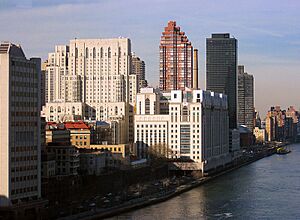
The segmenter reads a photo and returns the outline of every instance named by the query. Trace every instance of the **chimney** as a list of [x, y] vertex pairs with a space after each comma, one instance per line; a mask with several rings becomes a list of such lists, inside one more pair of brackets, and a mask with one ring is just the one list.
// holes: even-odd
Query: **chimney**
[[198, 49], [194, 49], [193, 58], [194, 59], [193, 62], [193, 89], [199, 89], [198, 84]]

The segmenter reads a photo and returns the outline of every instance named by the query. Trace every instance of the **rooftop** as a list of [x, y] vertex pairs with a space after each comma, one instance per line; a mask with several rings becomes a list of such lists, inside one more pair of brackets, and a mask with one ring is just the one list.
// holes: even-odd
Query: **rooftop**
[[89, 129], [89, 128], [85, 123], [81, 121], [82, 122], [65, 122], [64, 124], [66, 129]]

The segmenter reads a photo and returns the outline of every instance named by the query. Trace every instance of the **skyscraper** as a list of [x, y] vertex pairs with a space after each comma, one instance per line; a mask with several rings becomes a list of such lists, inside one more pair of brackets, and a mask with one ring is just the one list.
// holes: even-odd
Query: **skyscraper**
[[229, 32], [224, 34], [212, 34], [212, 37], [206, 39], [206, 89], [219, 93], [225, 93], [228, 97], [229, 119], [229, 125], [231, 129], [237, 128], [237, 60], [238, 56], [237, 51], [237, 41], [235, 38], [231, 38]]
[[147, 82], [145, 78], [145, 62], [139, 57], [134, 54], [136, 53], [132, 53], [131, 60], [131, 74], [137, 75], [138, 83], [138, 85], [139, 89], [147, 86]]
[[[46, 103], [53, 102], [61, 102], [68, 101], [68, 99], [65, 92], [69, 90], [66, 90], [66, 79], [68, 79], [68, 74], [69, 46], [65, 45], [57, 45], [59, 46], [55, 46], [55, 52], [51, 53], [48, 54], [48, 59], [47, 63], [43, 64], [43, 72], [45, 72], [45, 101]], [[74, 77], [76, 76], [71, 76]]]
[[167, 26], [162, 33], [160, 44], [160, 90], [165, 92], [169, 92], [172, 90], [184, 90], [185, 87], [192, 88], [193, 86], [193, 48], [191, 43], [188, 39], [184, 32], [180, 31], [180, 27], [176, 26], [176, 21], [169, 21]]
[[239, 125], [245, 125], [251, 131], [253, 131], [254, 127], [254, 88], [253, 81], [254, 81], [253, 77], [254, 76], [249, 74], [244, 71], [244, 66], [240, 65], [239, 67], [238, 65], [238, 121]]
[[70, 41], [70, 45], [59, 45], [55, 47], [55, 52], [48, 55], [48, 62], [46, 76], [46, 102], [83, 102], [90, 104], [116, 102], [123, 102], [128, 101], [128, 78], [130, 71], [131, 44], [129, 39], [125, 38], [119, 38], [117, 39], [75, 39]]
[[41, 133], [40, 104], [40, 88], [41, 66], [41, 60], [37, 58], [26, 59], [21, 46], [10, 43], [2, 43], [0, 46], [0, 71], [1, 75], [0, 88], [0, 194], [8, 198], [13, 204], [25, 201], [30, 201], [40, 198], [41, 194], [41, 170], [40, 137]]
[[79, 118], [91, 120], [117, 121], [128, 126], [129, 102], [133, 100], [137, 91], [136, 81], [136, 77], [130, 77], [131, 63], [131, 41], [127, 38], [116, 38], [114, 39], [77, 39], [71, 40], [69, 45], [63, 45], [55, 46], [55, 53], [49, 53], [48, 60], [48, 64], [46, 68], [46, 105], [43, 109], [43, 114], [47, 121], [64, 121], [68, 118]]

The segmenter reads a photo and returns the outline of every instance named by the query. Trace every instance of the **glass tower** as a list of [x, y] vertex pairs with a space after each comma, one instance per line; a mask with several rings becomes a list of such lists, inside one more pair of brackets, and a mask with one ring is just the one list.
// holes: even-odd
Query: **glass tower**
[[237, 41], [235, 38], [231, 38], [229, 33], [221, 34], [212, 34], [212, 37], [206, 39], [206, 89], [214, 92], [223, 93], [228, 96], [229, 120], [229, 127], [232, 129], [237, 128], [237, 56]]

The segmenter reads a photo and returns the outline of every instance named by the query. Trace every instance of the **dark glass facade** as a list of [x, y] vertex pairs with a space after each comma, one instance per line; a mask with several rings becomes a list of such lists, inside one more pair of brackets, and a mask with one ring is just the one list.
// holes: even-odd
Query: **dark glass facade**
[[237, 49], [237, 40], [234, 38], [230, 38], [230, 34], [226, 33], [227, 34], [212, 34], [212, 37], [206, 39], [206, 89], [214, 92], [223, 93], [228, 96], [229, 120], [229, 127], [232, 129], [237, 128], [237, 56], [238, 58]]

